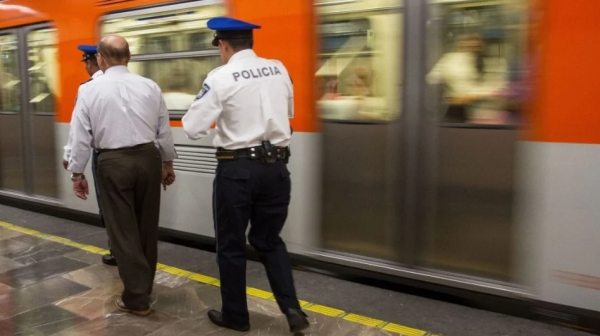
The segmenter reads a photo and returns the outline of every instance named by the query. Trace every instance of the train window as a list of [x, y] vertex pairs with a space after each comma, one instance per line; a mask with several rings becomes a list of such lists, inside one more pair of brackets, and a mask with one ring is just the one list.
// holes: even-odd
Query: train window
[[196, 3], [180, 4], [111, 15], [107, 16], [102, 25], [102, 35], [117, 34], [126, 38], [130, 46], [132, 57], [130, 65], [130, 71], [154, 80], [162, 89], [171, 117], [177, 119], [183, 116], [199, 92], [203, 81], [211, 70], [221, 65], [218, 50], [211, 45], [213, 34], [206, 26], [207, 21], [213, 17], [225, 15], [225, 7], [218, 1], [203, 1], [201, 6]]
[[522, 61], [524, 37], [521, 15], [525, 1], [520, 0], [494, 1], [471, 1], [429, 0], [432, 4], [430, 8], [431, 17], [429, 26], [428, 51], [428, 73], [426, 78], [430, 97], [429, 101], [437, 105], [428, 109], [444, 124], [499, 125], [513, 125], [518, 123], [522, 96]]
[[29, 66], [28, 70], [30, 87], [30, 103], [35, 114], [53, 114], [55, 109], [54, 101], [56, 96], [58, 95], [57, 56], [56, 40], [57, 38], [55, 29], [40, 29], [31, 31], [27, 36], [28, 44], [28, 54]]
[[206, 22], [213, 17], [224, 15], [224, 7], [220, 4], [213, 4], [204, 6], [188, 7], [176, 6], [176, 9], [169, 10], [165, 8], [161, 11], [148, 13], [140, 10], [140, 14], [132, 13], [128, 16], [108, 19], [103, 23], [102, 31], [103, 35], [116, 34], [123, 36], [128, 40], [133, 55], [156, 54], [176, 52], [206, 50], [209, 46], [213, 35], [206, 26]]
[[11, 35], [0, 35], [0, 113], [16, 113], [20, 111], [21, 101], [21, 90], [18, 59], [18, 42], [15, 35], [9, 34]]
[[365, 120], [388, 121], [397, 118], [400, 111], [402, 23], [400, 0], [328, 1], [320, 0], [316, 3], [320, 21], [319, 29], [320, 37], [320, 46], [317, 73], [317, 94], [319, 113], [323, 119], [344, 120]]
[[221, 60], [219, 56], [213, 56], [209, 57], [174, 59], [135, 61], [130, 63], [130, 67], [131, 71], [152, 79], [161, 87], [166, 104], [172, 116], [183, 116], [187, 111], [196, 97], [201, 87], [209, 72], [222, 64]]

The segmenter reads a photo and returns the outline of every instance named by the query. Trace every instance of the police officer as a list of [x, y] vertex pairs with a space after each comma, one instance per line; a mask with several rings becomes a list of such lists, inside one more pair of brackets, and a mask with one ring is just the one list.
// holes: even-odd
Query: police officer
[[296, 295], [289, 257], [284, 243], [279, 235], [287, 218], [291, 189], [290, 173], [287, 168], [291, 131], [289, 119], [293, 117], [293, 86], [286, 68], [280, 61], [258, 58], [253, 49], [253, 31], [261, 26], [229, 18], [222, 17], [209, 20], [207, 24], [210, 29], [216, 30], [212, 44], [218, 47], [224, 65], [209, 73], [198, 96], [182, 120], [184, 129], [189, 139], [198, 139], [207, 136], [212, 124], [216, 121], [216, 132], [213, 143], [217, 149], [218, 164], [213, 187], [213, 200], [218, 262], [221, 280], [222, 311], [211, 310], [207, 314], [215, 325], [245, 332], [250, 328], [246, 297], [246, 238], [245, 234], [249, 221], [251, 225], [248, 237], [251, 245], [257, 250], [266, 269], [269, 281], [280, 309], [286, 315], [291, 332], [297, 332], [306, 328], [310, 325], [300, 306]]
[[[93, 45], [79, 45], [78, 49], [83, 52], [83, 57], [82, 62], [84, 62], [86, 71], [90, 77], [90, 79], [82, 83], [80, 87], [85, 85], [104, 73], [102, 71], [99, 67], [96, 59], [97, 47]], [[100, 218], [102, 226], [105, 227], [105, 222], [101, 207], [100, 201], [99, 190], [97, 182], [97, 163], [98, 153], [94, 148], [92, 159], [92, 170]], [[71, 124], [67, 145], [64, 147], [63, 166], [66, 171], [68, 164], [71, 152], [73, 136], [73, 128]], [[117, 262], [111, 250], [109, 254], [102, 256], [102, 262], [107, 265], [116, 266]], [[109, 242], [109, 250], [110, 248], [110, 240]]]

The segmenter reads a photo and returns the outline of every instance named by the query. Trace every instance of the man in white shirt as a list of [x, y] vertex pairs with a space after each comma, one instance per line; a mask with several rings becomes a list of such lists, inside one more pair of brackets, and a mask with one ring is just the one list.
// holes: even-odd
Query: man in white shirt
[[[94, 79], [103, 74], [98, 65], [96, 58], [97, 46], [93, 45], [81, 45], [77, 48], [83, 52], [83, 57], [82, 62], [84, 62], [86, 71], [90, 77], [90, 79], [80, 85], [82, 86], [86, 85]], [[97, 151], [93, 148], [92, 161], [92, 172], [94, 180], [96, 195], [99, 211], [99, 215], [102, 226], [106, 228], [105, 222], [100, 202], [99, 194], [99, 190], [97, 182]], [[73, 136], [73, 129], [71, 124], [67, 143], [64, 147], [63, 166], [66, 171], [71, 151]], [[108, 243], [110, 253], [102, 257], [102, 262], [107, 265], [116, 266], [116, 260], [110, 248], [110, 240]]]
[[88, 184], [83, 173], [90, 156], [90, 146], [98, 149], [98, 184], [100, 188], [100, 198], [113, 251], [118, 263], [119, 274], [124, 284], [124, 291], [116, 303], [120, 310], [143, 316], [151, 314], [149, 298], [152, 290], [157, 260], [157, 242], [161, 193], [160, 184], [165, 188], [174, 182], [175, 178], [172, 162], [177, 156], [169, 123], [169, 115], [159, 86], [151, 80], [131, 73], [126, 69], [131, 56], [127, 40], [118, 36], [107, 36], [98, 45], [97, 60], [104, 74], [80, 88], [73, 123], [73, 146], [67, 170], [72, 171], [73, 189], [76, 195], [85, 200], [88, 193]]
[[216, 325], [240, 331], [246, 331], [250, 328], [246, 297], [246, 253], [246, 229], [250, 221], [249, 242], [259, 252], [260, 258], [266, 269], [269, 281], [280, 309], [286, 315], [291, 332], [297, 333], [310, 325], [299, 305], [295, 290], [289, 258], [285, 244], [279, 236], [287, 217], [291, 191], [290, 173], [287, 168], [291, 130], [289, 119], [293, 117], [293, 84], [285, 66], [279, 61], [259, 58], [252, 49], [253, 44], [252, 31], [260, 26], [229, 18], [216, 18], [208, 21], [207, 26], [216, 31], [213, 45], [218, 46], [224, 65], [214, 70], [208, 75], [198, 96], [182, 120], [184, 130], [190, 139], [198, 139], [207, 136], [212, 124], [216, 122], [216, 132], [213, 143], [217, 149], [218, 166], [214, 183], [213, 203], [217, 246], [217, 256], [221, 279], [222, 311], [212, 310], [208, 312], [209, 319]]

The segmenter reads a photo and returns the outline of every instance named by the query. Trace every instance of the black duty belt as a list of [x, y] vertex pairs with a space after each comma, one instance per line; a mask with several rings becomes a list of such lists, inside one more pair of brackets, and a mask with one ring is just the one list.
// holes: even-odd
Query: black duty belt
[[229, 150], [219, 147], [216, 152], [216, 158], [220, 161], [228, 161], [242, 159], [260, 160], [262, 163], [271, 164], [278, 160], [287, 163], [291, 154], [289, 147], [279, 147], [273, 146], [268, 142], [263, 142], [263, 145], [233, 150]]

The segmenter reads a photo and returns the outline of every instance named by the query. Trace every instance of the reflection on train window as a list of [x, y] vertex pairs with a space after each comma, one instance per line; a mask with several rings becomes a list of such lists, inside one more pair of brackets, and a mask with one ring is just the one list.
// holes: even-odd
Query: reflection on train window
[[157, 54], [174, 52], [203, 50], [211, 48], [212, 32], [207, 29], [206, 22], [213, 17], [224, 15], [224, 6], [216, 4], [198, 7], [164, 11], [157, 13], [133, 15], [128, 17], [111, 19], [104, 22], [103, 29], [103, 35], [116, 34], [123, 36], [128, 40], [133, 55], [150, 54]]
[[517, 123], [519, 116], [519, 108], [522, 97], [522, 46], [524, 42], [524, 28], [520, 21], [524, 0], [509, 0], [500, 2], [468, 1], [455, 2], [438, 0], [432, 1], [428, 51], [429, 70], [426, 79], [430, 87], [439, 86], [439, 91], [430, 90], [430, 97], [440, 96], [437, 101], [441, 108], [432, 108], [439, 112], [438, 118], [444, 123], [458, 123], [508, 125]]
[[323, 119], [338, 120], [369, 120], [388, 121], [398, 117], [400, 108], [402, 24], [399, 0], [328, 1], [320, 0], [316, 3], [320, 18], [320, 52], [317, 71], [318, 92], [317, 92], [319, 111]]
[[166, 104], [172, 115], [179, 115], [183, 116], [187, 111], [201, 89], [202, 84], [209, 72], [221, 65], [221, 60], [219, 56], [213, 56], [209, 57], [205, 57], [182, 59], [135, 61], [130, 63], [130, 70], [133, 72], [153, 80], [161, 87]]
[[59, 94], [58, 90], [59, 86], [57, 73], [58, 69], [56, 39], [56, 29], [41, 29], [32, 31], [27, 35], [28, 45], [28, 56], [29, 66], [28, 70], [30, 85], [30, 103], [34, 113], [53, 113], [55, 109], [54, 103], [55, 97]]
[[18, 53], [17, 38], [13, 35], [0, 35], [0, 112], [16, 112], [20, 111], [21, 99], [21, 89], [19, 75]]

